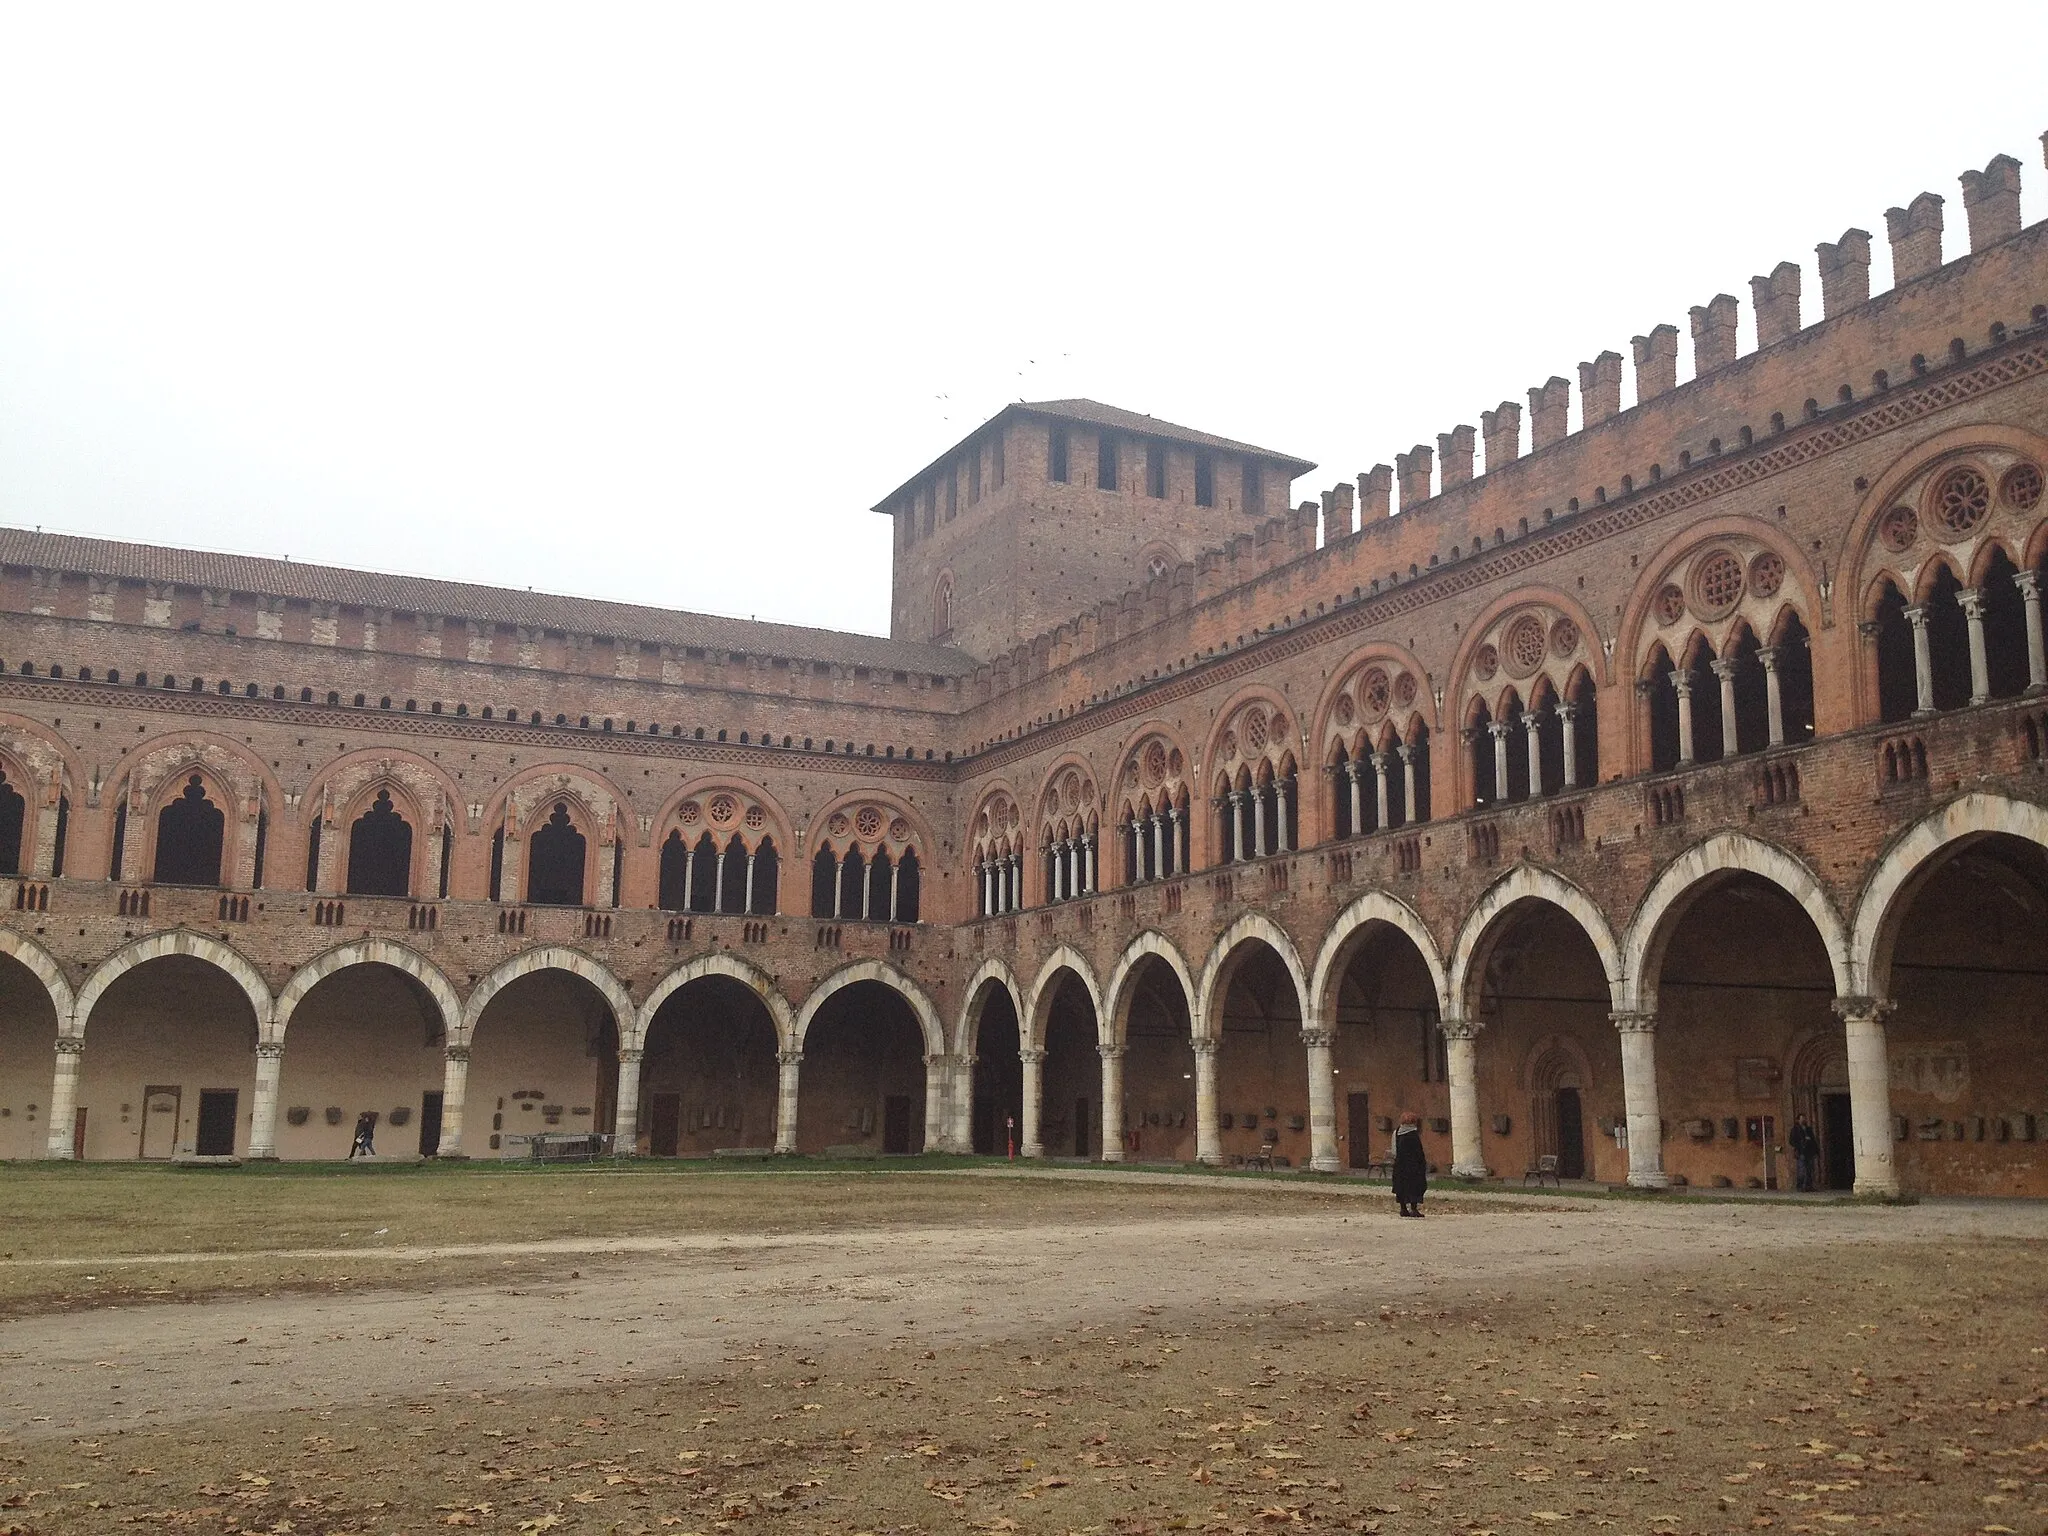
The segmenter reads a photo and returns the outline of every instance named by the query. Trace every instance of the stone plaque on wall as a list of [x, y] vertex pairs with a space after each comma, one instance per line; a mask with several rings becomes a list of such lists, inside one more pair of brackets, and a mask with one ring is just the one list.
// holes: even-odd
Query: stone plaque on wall
[[1954, 1100], [1968, 1091], [1970, 1078], [1967, 1046], [1961, 1042], [1931, 1042], [1906, 1045], [1894, 1049], [1890, 1058], [1893, 1090], [1924, 1094], [1940, 1100]]
[[1737, 1057], [1735, 1061], [1735, 1080], [1737, 1097], [1746, 1100], [1767, 1100], [1776, 1097], [1780, 1074], [1776, 1059], [1771, 1057]]

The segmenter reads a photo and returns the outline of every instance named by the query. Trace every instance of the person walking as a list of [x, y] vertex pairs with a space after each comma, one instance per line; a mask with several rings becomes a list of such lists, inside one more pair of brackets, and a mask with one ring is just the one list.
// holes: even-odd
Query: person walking
[[1788, 1137], [1795, 1164], [1795, 1183], [1797, 1191], [1810, 1192], [1817, 1188], [1820, 1146], [1817, 1135], [1803, 1114], [1798, 1114]]
[[378, 1117], [375, 1111], [363, 1111], [358, 1115], [348, 1159], [353, 1160], [359, 1155], [371, 1157], [376, 1156], [373, 1142], [375, 1129]]
[[1421, 1206], [1427, 1187], [1428, 1161], [1421, 1142], [1419, 1114], [1411, 1111], [1402, 1113], [1393, 1143], [1392, 1170], [1392, 1188], [1402, 1217], [1420, 1218], [1424, 1215]]

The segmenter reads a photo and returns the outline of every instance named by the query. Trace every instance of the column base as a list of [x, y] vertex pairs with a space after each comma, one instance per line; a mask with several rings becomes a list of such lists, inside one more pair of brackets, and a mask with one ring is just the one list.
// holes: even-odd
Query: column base
[[1124, 1159], [1124, 1154], [1121, 1148], [1106, 1149], [1101, 1153], [1099, 1161], [1106, 1163], [1121, 1163]]
[[1339, 1160], [1334, 1156], [1312, 1159], [1309, 1165], [1310, 1170], [1318, 1173], [1333, 1174], [1342, 1172], [1342, 1166]]
[[1670, 1188], [1670, 1176], [1661, 1170], [1654, 1172], [1631, 1172], [1627, 1177], [1627, 1186], [1634, 1189], [1661, 1191]]
[[433, 1160], [443, 1162], [463, 1162], [471, 1160], [467, 1154], [457, 1150], [447, 1152], [437, 1152]]
[[1019, 1156], [1024, 1159], [1031, 1160], [1044, 1160], [1046, 1155], [1042, 1144], [1025, 1143], [1020, 1149]]
[[259, 1152], [251, 1151], [243, 1155], [242, 1161], [246, 1163], [274, 1163], [281, 1160], [275, 1151]]
[[1484, 1181], [1494, 1176], [1484, 1164], [1453, 1164], [1450, 1175], [1454, 1178], [1470, 1182]]
[[1197, 1154], [1195, 1161], [1198, 1166], [1216, 1167], [1222, 1165], [1224, 1160], [1221, 1152], [1206, 1152]]
[[1881, 1181], [1867, 1181], [1858, 1179], [1854, 1184], [1851, 1191], [1853, 1196], [1861, 1198], [1897, 1199], [1902, 1191], [1895, 1180]]

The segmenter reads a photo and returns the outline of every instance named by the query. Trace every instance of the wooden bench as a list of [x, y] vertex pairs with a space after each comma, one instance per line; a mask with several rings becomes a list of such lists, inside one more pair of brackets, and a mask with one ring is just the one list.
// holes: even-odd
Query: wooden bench
[[585, 1161], [609, 1155], [612, 1137], [609, 1133], [587, 1132], [541, 1132], [528, 1135], [514, 1134], [505, 1138], [509, 1145], [525, 1141], [527, 1158], [532, 1162]]

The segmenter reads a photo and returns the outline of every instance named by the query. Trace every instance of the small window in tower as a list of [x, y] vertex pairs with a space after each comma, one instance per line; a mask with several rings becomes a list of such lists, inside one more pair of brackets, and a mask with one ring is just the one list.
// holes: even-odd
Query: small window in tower
[[991, 463], [994, 488], [1000, 488], [1005, 484], [1006, 476], [1004, 449], [1004, 433], [998, 428], [991, 440]]
[[1119, 445], [1115, 435], [1105, 431], [1099, 436], [1097, 482], [1098, 488], [1107, 491], [1118, 490], [1118, 469]]
[[922, 532], [928, 538], [934, 531], [936, 511], [936, 486], [927, 488], [923, 495], [923, 515]]
[[1215, 505], [1213, 460], [1205, 455], [1197, 457], [1195, 469], [1195, 502], [1197, 506], [1211, 507]]
[[981, 445], [976, 444], [968, 462], [968, 500], [970, 505], [978, 503], [982, 493], [982, 456]]
[[1163, 499], [1167, 496], [1167, 452], [1160, 444], [1147, 444], [1147, 492], [1152, 498]]
[[945, 519], [950, 522], [958, 514], [958, 476], [956, 467], [948, 466], [945, 477]]
[[1243, 465], [1243, 490], [1242, 511], [1256, 515], [1262, 513], [1262, 491], [1260, 466], [1257, 462], [1248, 460]]
[[1069, 479], [1069, 441], [1067, 428], [1056, 425], [1050, 429], [1048, 459], [1048, 480], [1059, 483], [1066, 483]]

